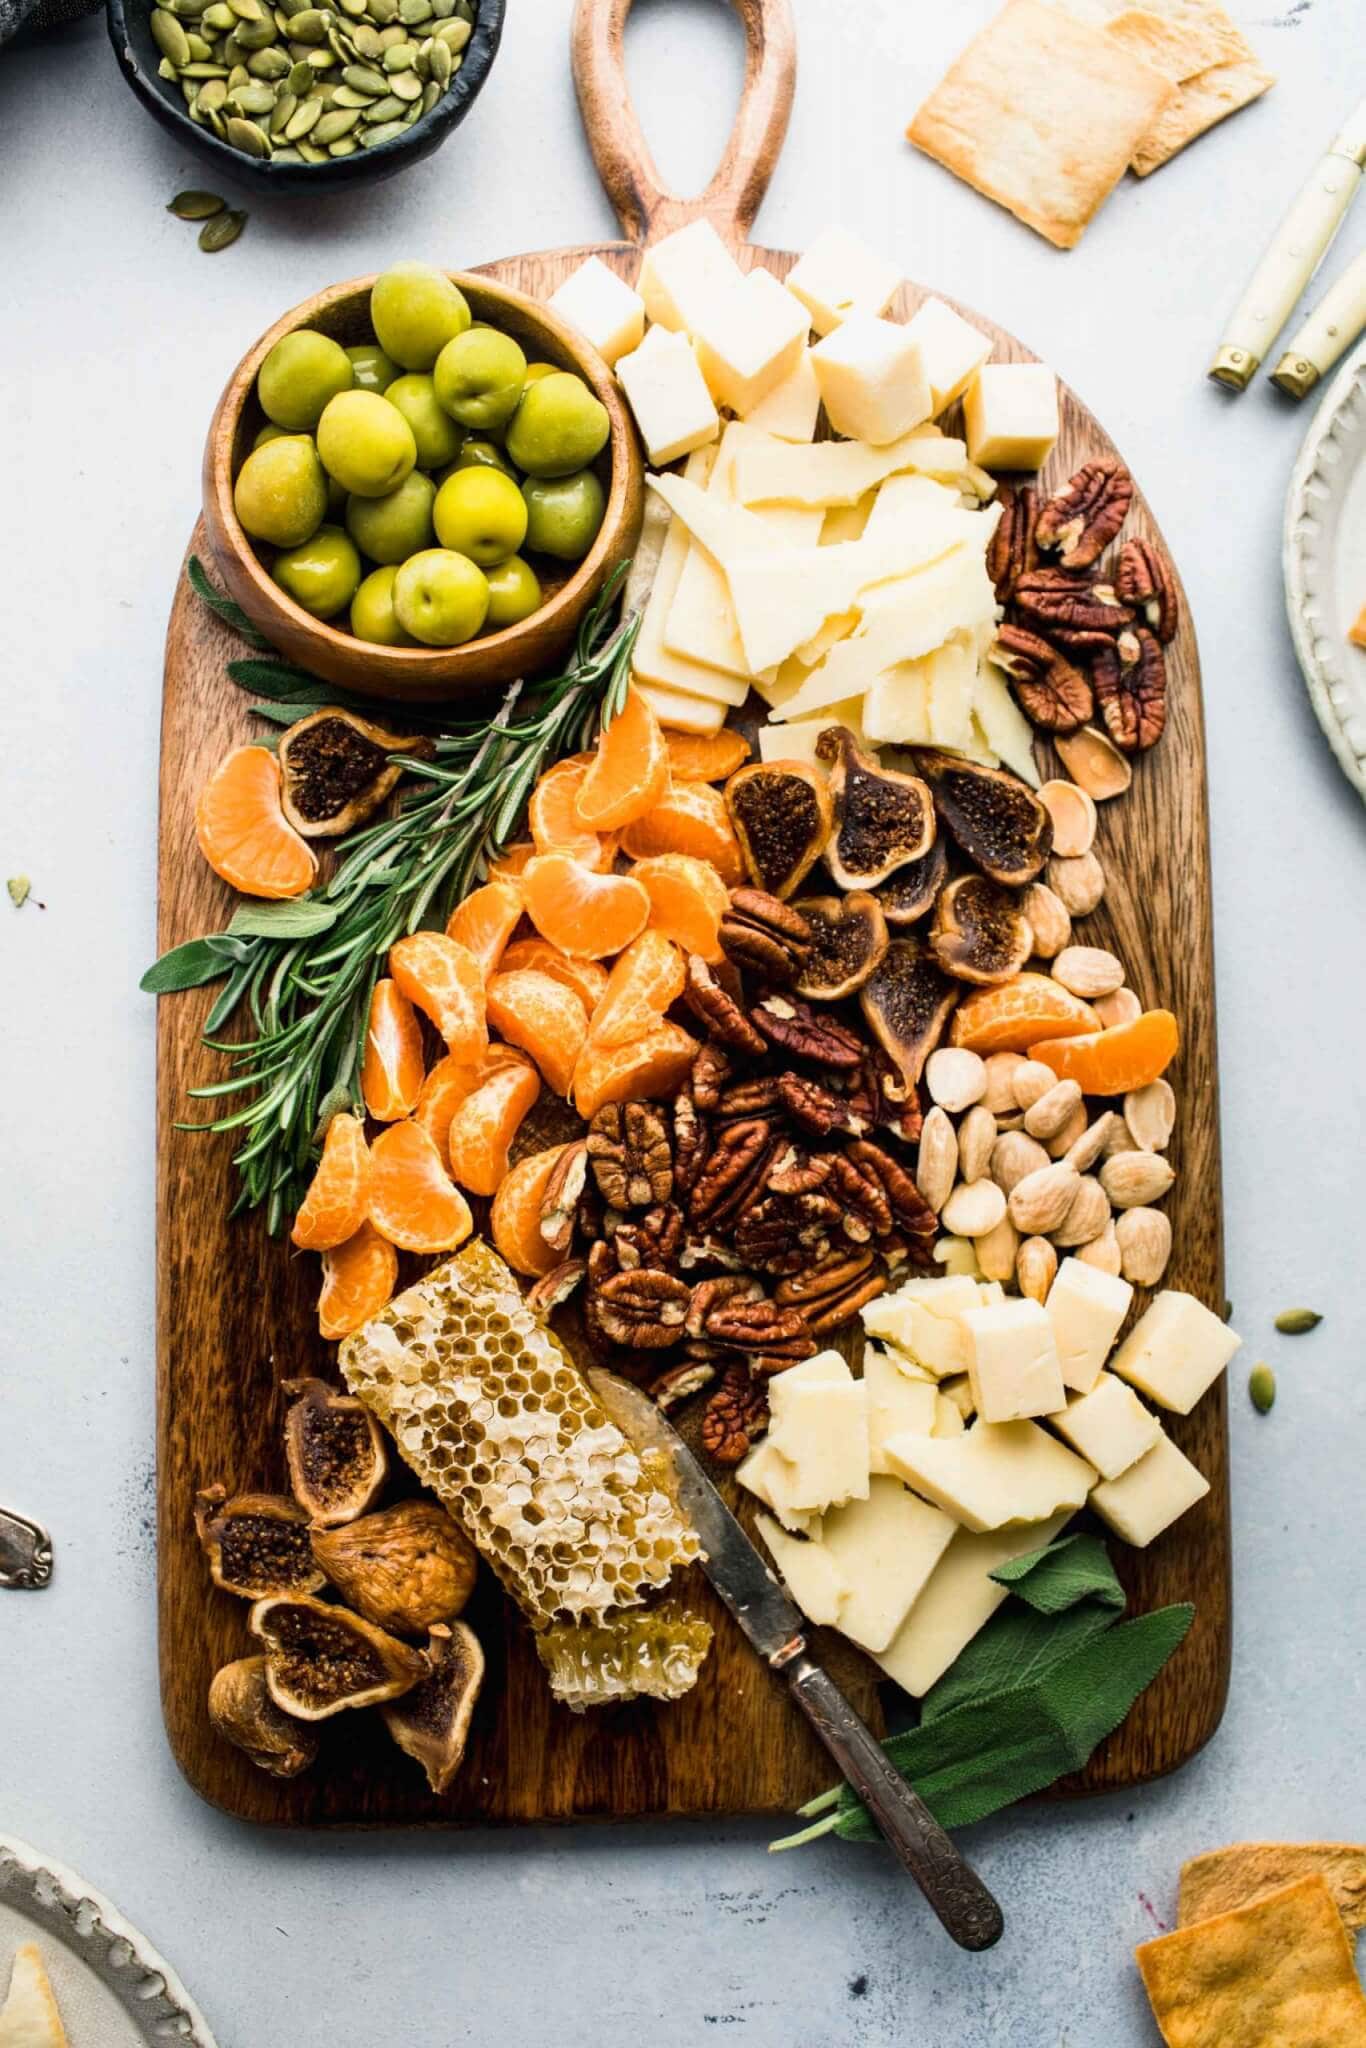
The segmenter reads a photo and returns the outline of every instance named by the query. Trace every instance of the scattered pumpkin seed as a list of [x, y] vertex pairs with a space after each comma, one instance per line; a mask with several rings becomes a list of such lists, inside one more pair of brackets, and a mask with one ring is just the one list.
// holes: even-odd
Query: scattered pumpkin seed
[[396, 72], [390, 80], [390, 89], [394, 96], [405, 102], [410, 103], [421, 99], [423, 88], [423, 82], [412, 70]]
[[373, 97], [382, 96], [390, 90], [389, 82], [381, 70], [354, 64], [345, 67], [342, 74], [344, 83], [355, 90]]
[[270, 154], [270, 144], [268, 136], [254, 121], [240, 117], [230, 117], [226, 123], [229, 142], [244, 153], [257, 158], [268, 158]]
[[1282, 1334], [1296, 1335], [1308, 1333], [1317, 1327], [1323, 1319], [1319, 1313], [1307, 1308], [1296, 1308], [1284, 1311], [1275, 1318], [1275, 1329]]
[[1260, 1414], [1267, 1414], [1274, 1404], [1276, 1396], [1276, 1380], [1272, 1370], [1265, 1362], [1258, 1362], [1249, 1374], [1248, 1388], [1251, 1401]]
[[378, 147], [393, 140], [405, 132], [405, 125], [400, 119], [368, 126], [365, 131], [365, 141], [368, 147]]
[[178, 69], [192, 61], [186, 31], [178, 19], [164, 8], [158, 7], [152, 10], [149, 21], [152, 36], [163, 57]]
[[205, 220], [223, 211], [227, 203], [218, 195], [205, 191], [190, 189], [176, 194], [168, 204], [167, 209], [182, 220], [193, 221]]
[[319, 146], [326, 147], [348, 135], [360, 120], [359, 111], [349, 109], [330, 109], [317, 122], [312, 132], [313, 139]]
[[384, 123], [400, 119], [405, 111], [404, 102], [391, 95], [386, 95], [383, 99], [367, 101], [367, 126]]
[[[208, 253], [215, 253], [229, 246], [239, 238], [245, 226], [248, 216], [244, 210], [228, 210], [207, 221], [201, 229], [198, 241], [199, 248]], [[235, 124], [228, 122], [229, 129]]]
[[9, 879], [6, 886], [11, 901], [15, 908], [22, 907], [31, 894], [31, 882], [29, 876], [21, 875]]
[[186, 38], [191, 60], [195, 62], [211, 61], [213, 52], [211, 43], [196, 32], [189, 31]]

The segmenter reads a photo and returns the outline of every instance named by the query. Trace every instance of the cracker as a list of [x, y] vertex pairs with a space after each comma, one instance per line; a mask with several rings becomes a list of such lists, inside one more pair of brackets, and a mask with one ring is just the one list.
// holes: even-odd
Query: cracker
[[1273, 1890], [1316, 1872], [1324, 1878], [1346, 1929], [1352, 1933], [1366, 1926], [1366, 1845], [1321, 1842], [1304, 1844], [1244, 1843], [1215, 1850], [1187, 1861], [1181, 1871], [1178, 1916], [1179, 1928], [1247, 1904]]
[[1356, 1978], [1351, 1950], [1325, 1880], [1317, 1874], [1283, 1887], [1250, 1904], [1141, 1945], [1134, 1954], [1167, 2048], [1366, 2048], [1366, 1999]]
[[27, 1944], [18, 1949], [14, 1957], [8, 1995], [0, 2015], [0, 2048], [67, 2048], [68, 2041], [40, 1952], [35, 1945]]
[[1178, 84], [1224, 62], [1236, 60], [1226, 38], [1212, 21], [1168, 16], [1147, 5], [1125, 8], [1107, 20], [1104, 31], [1131, 53]]
[[1037, 0], [1012, 0], [960, 56], [915, 116], [907, 135], [914, 144], [1059, 247], [1072, 247], [1117, 182], [1142, 139], [1151, 133], [1180, 91], [1148, 65], [1135, 60], [1104, 32]]
[[1275, 77], [1254, 58], [1212, 67], [1175, 88], [1176, 99], [1157, 118], [1134, 151], [1132, 167], [1139, 176], [1148, 175], [1213, 126], [1256, 100], [1275, 83]]

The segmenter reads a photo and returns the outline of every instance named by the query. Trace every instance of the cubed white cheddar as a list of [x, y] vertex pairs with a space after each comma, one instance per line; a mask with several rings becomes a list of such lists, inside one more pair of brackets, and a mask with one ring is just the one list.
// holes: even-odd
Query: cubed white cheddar
[[725, 722], [727, 706], [719, 701], [710, 701], [636, 678], [636, 686], [642, 696], [650, 705], [662, 725], [669, 729], [701, 736], [713, 735], [721, 730]]
[[1208, 1482], [1168, 1436], [1162, 1432], [1156, 1445], [1118, 1477], [1101, 1483], [1091, 1493], [1090, 1504], [1116, 1535], [1138, 1548], [1146, 1547], [1210, 1491]]
[[745, 415], [747, 423], [783, 441], [798, 444], [808, 444], [813, 441], [821, 402], [820, 390], [809, 349], [803, 346], [794, 370]]
[[1196, 1298], [1176, 1290], [1166, 1290], [1157, 1296], [1110, 1361], [1110, 1368], [1160, 1405], [1180, 1414], [1188, 1413], [1218, 1377], [1241, 1344], [1241, 1338]]
[[968, 1371], [974, 1405], [980, 1418], [989, 1423], [1006, 1423], [1053, 1414], [1063, 1405], [1065, 1394], [1051, 1322], [1041, 1303], [1024, 1297], [965, 1311], [960, 1319], [968, 1337]]
[[1069, 1390], [1086, 1393], [1094, 1386], [1132, 1303], [1132, 1285], [1074, 1257], [1065, 1257], [1059, 1267], [1047, 1297], [1047, 1314], [1052, 1325], [1064, 1384]]
[[923, 303], [907, 324], [907, 331], [918, 344], [932, 394], [932, 410], [937, 415], [962, 395], [974, 376], [991, 354], [992, 340], [937, 297], [930, 296]]
[[767, 764], [779, 761], [795, 761], [813, 767], [817, 762], [816, 748], [820, 735], [833, 725], [842, 725], [858, 739], [864, 737], [859, 721], [860, 700], [852, 699], [845, 703], [834, 705], [821, 717], [789, 724], [765, 724], [758, 733], [760, 759]]
[[962, 1435], [966, 1427], [966, 1419], [956, 1402], [947, 1395], [936, 1390], [934, 1418], [930, 1434], [935, 1437], [947, 1438]]
[[[833, 1353], [819, 1355], [824, 1376], [781, 1374], [772, 1381], [769, 1445], [793, 1470], [785, 1485], [790, 1505], [804, 1511], [822, 1511], [852, 1499], [867, 1499], [869, 1453], [867, 1403], [863, 1383], [854, 1381], [843, 1360]], [[844, 1377], [837, 1377], [829, 1360], [838, 1360]]]
[[1108, 1481], [1117, 1478], [1155, 1445], [1162, 1433], [1161, 1425], [1126, 1383], [1107, 1372], [1102, 1372], [1089, 1393], [1074, 1396], [1064, 1408], [1046, 1418], [1059, 1434]]
[[890, 1470], [883, 1457], [883, 1444], [888, 1438], [906, 1432], [930, 1434], [935, 1421], [936, 1389], [934, 1378], [908, 1363], [904, 1371], [892, 1354], [877, 1346], [867, 1346], [863, 1362], [863, 1380], [868, 1404], [869, 1468], [872, 1474], [885, 1474]]
[[1095, 1469], [1031, 1420], [992, 1425], [979, 1419], [960, 1437], [944, 1439], [906, 1434], [888, 1441], [883, 1454], [896, 1475], [965, 1526], [980, 1533], [1017, 1522], [1040, 1521], [1059, 1511], [1080, 1509], [1097, 1477]]
[[732, 283], [709, 303], [700, 321], [690, 325], [701, 371], [714, 400], [741, 415], [749, 414], [796, 370], [807, 341], [807, 325], [799, 309], [770, 272], [758, 268]]
[[894, 1477], [872, 1477], [867, 1498], [827, 1513], [822, 1522], [820, 1545], [829, 1553], [847, 1589], [838, 1609], [837, 1627], [852, 1640], [873, 1653], [884, 1649], [891, 1642], [955, 1534], [956, 1524], [943, 1512], [919, 1499]]
[[902, 1287], [867, 1304], [860, 1312], [866, 1333], [891, 1345], [939, 1377], [966, 1373], [968, 1366], [967, 1336], [960, 1319], [964, 1311], [981, 1306], [978, 1281], [965, 1275], [947, 1275], [942, 1277], [908, 1280]]
[[617, 372], [653, 464], [664, 466], [715, 439], [719, 431], [719, 417], [692, 350], [685, 336], [657, 326], [634, 351], [619, 358]]
[[810, 352], [826, 413], [837, 434], [876, 446], [889, 446], [929, 417], [932, 407], [930, 387], [917, 344], [900, 324], [858, 313], [839, 326]]
[[597, 256], [588, 258], [548, 299], [548, 307], [579, 329], [610, 365], [641, 345], [645, 331], [645, 306], [642, 298]]
[[881, 257], [856, 236], [839, 226], [830, 226], [815, 239], [789, 273], [785, 284], [806, 310], [811, 327], [823, 337], [854, 314], [880, 315], [885, 311], [901, 284], [901, 274], [894, 263]]
[[986, 364], [977, 371], [964, 393], [963, 406], [968, 452], [972, 461], [987, 469], [1036, 470], [1043, 464], [1057, 440], [1059, 429], [1057, 386], [1053, 372], [1044, 364]]
[[749, 1453], [736, 1470], [736, 1478], [775, 1515], [784, 1528], [793, 1533], [810, 1534], [819, 1531], [820, 1519], [818, 1515], [795, 1508], [790, 1501], [787, 1489], [792, 1475], [791, 1467], [774, 1450], [766, 1437]]
[[710, 221], [701, 217], [653, 246], [645, 255], [638, 280], [638, 290], [651, 320], [666, 328], [682, 332], [692, 331], [716, 299], [743, 274]]
[[810, 1621], [819, 1625], [836, 1625], [850, 1588], [833, 1553], [820, 1541], [802, 1540], [788, 1533], [764, 1514], [755, 1516], [757, 1530], [774, 1561], [787, 1593]]
[[942, 1677], [1008, 1596], [1008, 1590], [989, 1576], [1003, 1565], [1049, 1544], [1069, 1519], [1064, 1512], [1041, 1523], [982, 1535], [959, 1528], [895, 1638], [875, 1659], [882, 1670], [912, 1696], [921, 1697]]

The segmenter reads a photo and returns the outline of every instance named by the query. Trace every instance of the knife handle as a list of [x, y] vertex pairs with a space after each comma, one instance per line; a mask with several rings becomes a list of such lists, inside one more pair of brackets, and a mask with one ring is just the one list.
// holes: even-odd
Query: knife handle
[[1208, 374], [1239, 391], [1245, 389], [1331, 245], [1361, 181], [1362, 169], [1347, 157], [1332, 151], [1325, 155], [1291, 207], [1232, 316]]
[[1000, 1939], [1004, 1925], [1001, 1908], [914, 1789], [895, 1768], [881, 1746], [826, 1671], [803, 1651], [781, 1668], [797, 1702], [834, 1762], [868, 1809], [904, 1869], [913, 1878], [955, 1943], [971, 1951], [986, 1950]]
[[1272, 375], [1272, 382], [1295, 398], [1305, 397], [1366, 328], [1366, 253], [1354, 260], [1291, 341]]

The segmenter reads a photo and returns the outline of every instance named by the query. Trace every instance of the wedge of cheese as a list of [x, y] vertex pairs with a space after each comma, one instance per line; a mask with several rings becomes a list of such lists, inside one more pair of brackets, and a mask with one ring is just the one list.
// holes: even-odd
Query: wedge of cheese
[[905, 1368], [885, 1349], [871, 1345], [866, 1348], [863, 1361], [863, 1382], [867, 1397], [870, 1472], [876, 1476], [890, 1472], [883, 1453], [886, 1440], [902, 1433], [931, 1434], [935, 1420], [937, 1389], [934, 1377], [906, 1360]]
[[794, 370], [763, 399], [744, 416], [749, 424], [782, 441], [807, 444], [814, 439], [820, 407], [820, 390], [809, 349], [804, 347]]
[[876, 1299], [859, 1312], [867, 1334], [886, 1343], [939, 1378], [967, 1374], [969, 1364], [968, 1339], [960, 1319], [964, 1312], [982, 1305], [981, 1283], [965, 1274], [939, 1277], [910, 1280], [894, 1293]]
[[973, 712], [986, 744], [1004, 764], [1034, 788], [1041, 787], [1041, 779], [1033, 755], [1034, 735], [1032, 726], [1016, 704], [1003, 674], [989, 659], [982, 659], [979, 664], [974, 686]]
[[847, 1589], [839, 1605], [836, 1626], [860, 1646], [875, 1653], [888, 1647], [956, 1532], [956, 1524], [937, 1508], [928, 1505], [893, 1477], [872, 1477], [867, 1498], [832, 1511], [823, 1518], [820, 1545], [829, 1554]]
[[1017, 1523], [1041, 1521], [1060, 1511], [1080, 1509], [1097, 1478], [1096, 1470], [1032, 1421], [992, 1424], [978, 1420], [960, 1437], [950, 1439], [924, 1438], [908, 1433], [887, 1442], [884, 1452], [887, 1462], [900, 1478], [966, 1527], [980, 1533]]
[[875, 1659], [882, 1670], [912, 1696], [922, 1697], [952, 1665], [967, 1645], [1008, 1597], [1007, 1588], [990, 1579], [990, 1572], [1049, 1543], [1067, 1523], [1068, 1515], [1062, 1512], [1042, 1522], [985, 1534], [976, 1534], [959, 1529], [894, 1639]]
[[68, 2038], [62, 2022], [52, 1987], [38, 1946], [24, 1943], [14, 1954], [7, 1998], [0, 2012], [0, 2048], [67, 2048]]
[[715, 734], [724, 726], [727, 708], [724, 703], [702, 699], [636, 678], [636, 686], [642, 696], [650, 705], [662, 725], [673, 730], [704, 736]]
[[922, 427], [881, 448], [854, 441], [827, 441], [806, 447], [783, 444], [749, 450], [737, 464], [736, 492], [739, 503], [750, 506], [769, 503], [825, 507], [852, 506], [860, 497], [891, 476], [909, 470], [944, 479], [961, 477], [967, 460], [966, 444]]
[[818, 1625], [838, 1625], [841, 1609], [851, 1590], [833, 1553], [820, 1541], [800, 1540], [762, 1513], [755, 1516], [756, 1530], [772, 1557], [787, 1592], [808, 1619]]

